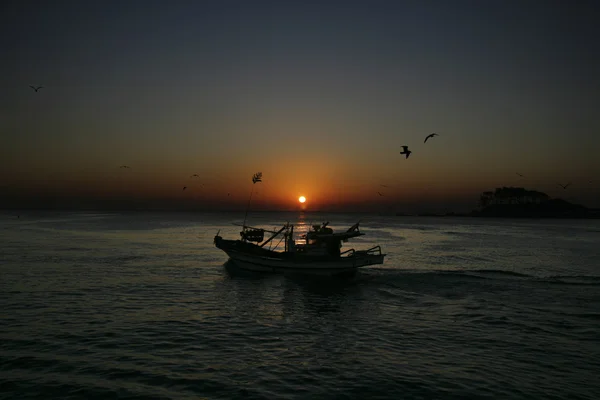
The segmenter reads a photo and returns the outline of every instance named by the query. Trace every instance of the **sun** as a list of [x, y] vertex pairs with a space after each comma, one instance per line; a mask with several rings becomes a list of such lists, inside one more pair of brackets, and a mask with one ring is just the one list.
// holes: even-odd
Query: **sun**
[[298, 200], [300, 203], [304, 203], [306, 202], [306, 198], [304, 196], [300, 196], [298, 199]]

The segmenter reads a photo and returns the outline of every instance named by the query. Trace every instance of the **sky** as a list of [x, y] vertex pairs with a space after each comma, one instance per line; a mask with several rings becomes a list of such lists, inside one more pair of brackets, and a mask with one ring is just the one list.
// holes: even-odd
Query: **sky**
[[[467, 210], [475, 208], [481, 192], [504, 186], [520, 186], [591, 207], [600, 207], [600, 119], [597, 115], [600, 105], [600, 6], [594, 1], [375, 1], [174, 1], [142, 0], [90, 2], [63, 0], [56, 2], [19, 0], [0, 4], [0, 207], [26, 206], [115, 208], [123, 207], [221, 209], [244, 209], [253, 190], [252, 206], [258, 209], [297, 209], [299, 195], [304, 195], [309, 210], [402, 211], [406, 209]], [[253, 185], [251, 177], [260, 170], [264, 181]], [[408, 159], [399, 154], [405, 144], [412, 152]], [[424, 143], [425, 136], [434, 132], [440, 134]], [[36, 93], [29, 85], [45, 86]], [[557, 185], [571, 183], [566, 191]]]

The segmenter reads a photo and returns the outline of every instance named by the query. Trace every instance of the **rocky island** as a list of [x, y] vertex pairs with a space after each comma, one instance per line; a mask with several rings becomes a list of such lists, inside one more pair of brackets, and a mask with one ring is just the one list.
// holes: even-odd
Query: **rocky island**
[[494, 189], [495, 191], [482, 192], [479, 201], [479, 208], [472, 213], [473, 216], [480, 217], [529, 218], [600, 218], [600, 214], [599, 210], [590, 209], [582, 205], [574, 204], [559, 198], [553, 198], [542, 192], [516, 187], [503, 187]]

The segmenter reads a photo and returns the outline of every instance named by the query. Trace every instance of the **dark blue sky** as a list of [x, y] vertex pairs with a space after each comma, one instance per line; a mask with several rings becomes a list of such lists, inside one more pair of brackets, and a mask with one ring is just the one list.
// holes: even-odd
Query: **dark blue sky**
[[[217, 201], [221, 193], [234, 191], [256, 170], [263, 170], [269, 189], [264, 202], [281, 205], [303, 193], [312, 203], [325, 205], [340, 197], [350, 202], [368, 202], [378, 183], [390, 182], [404, 189], [389, 192], [389, 201], [467, 201], [481, 191], [504, 185], [522, 185], [557, 195], [557, 182], [573, 181], [571, 199], [598, 205], [600, 185], [597, 181], [600, 122], [596, 114], [600, 104], [600, 52], [597, 3], [589, 1], [410, 1], [212, 1], [35, 2], [19, 1], [1, 5], [0, 36], [4, 62], [0, 63], [1, 180], [13, 187], [54, 191], [117, 192], [127, 185], [129, 196], [168, 196], [193, 172], [211, 173], [216, 194], [200, 194], [197, 201]], [[409, 161], [397, 155], [401, 145], [409, 145], [414, 152]], [[114, 166], [134, 163], [129, 177], [120, 176]], [[422, 139], [431, 131], [441, 135], [425, 146]], [[47, 86], [37, 94], [28, 88], [31, 83]], [[247, 187], [232, 197], [242, 201]], [[519, 179], [517, 171], [526, 175], [527, 180]]]

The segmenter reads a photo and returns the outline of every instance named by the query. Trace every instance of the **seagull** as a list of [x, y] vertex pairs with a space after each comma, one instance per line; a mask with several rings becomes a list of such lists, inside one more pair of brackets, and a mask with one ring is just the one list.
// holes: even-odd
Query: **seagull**
[[127, 169], [132, 168], [126, 165], [122, 165], [118, 168], [123, 168]]
[[189, 177], [191, 178], [195, 177], [199, 178], [199, 175], [198, 174], [194, 174]]
[[30, 87], [36, 92], [40, 91], [38, 90], [44, 87], [42, 86], [36, 86], [38, 87], [31, 85], [28, 86]]
[[569, 185], [570, 187], [571, 183], [569, 183], [565, 185], [559, 184], [558, 184], [559, 186], [566, 190]]
[[524, 175], [520, 173], [516, 172], [517, 175], [521, 177], [524, 177]]
[[387, 185], [381, 184], [380, 186], [382, 187], [389, 188], [389, 186]]
[[379, 196], [385, 196], [382, 194], [378, 191], [379, 192], [377, 192]]
[[428, 139], [439, 135], [436, 133], [432, 133], [428, 135], [427, 135], [424, 141], [424, 143], [426, 143]]
[[183, 191], [185, 191], [187, 188], [185, 185], [182, 190]]
[[401, 154], [405, 154], [405, 158], [407, 159], [412, 152], [408, 148], [408, 146], [402, 146], [403, 150], [403, 151], [399, 153]]

